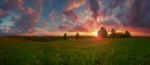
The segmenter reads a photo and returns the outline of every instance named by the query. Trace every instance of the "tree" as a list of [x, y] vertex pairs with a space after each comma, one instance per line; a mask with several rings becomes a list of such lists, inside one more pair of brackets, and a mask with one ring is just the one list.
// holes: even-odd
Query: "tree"
[[63, 39], [67, 39], [67, 33], [64, 33]]
[[113, 28], [112, 27], [110, 37], [113, 37], [113, 39], [116, 35], [116, 30]]
[[125, 32], [124, 34], [126, 38], [127, 36], [128, 38], [132, 36], [131, 35], [130, 32], [126, 31]]
[[80, 36], [78, 32], [76, 34], [76, 39], [79, 39]]
[[98, 36], [102, 38], [107, 38], [108, 36], [107, 29], [106, 31], [105, 27], [101, 27], [101, 28], [98, 32]]
[[116, 34], [116, 31], [113, 27], [111, 30], [111, 34]]

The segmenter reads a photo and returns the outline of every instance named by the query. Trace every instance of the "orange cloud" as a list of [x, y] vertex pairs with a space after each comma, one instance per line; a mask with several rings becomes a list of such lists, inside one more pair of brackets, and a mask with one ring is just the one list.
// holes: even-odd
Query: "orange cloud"
[[69, 3], [68, 4], [65, 10], [68, 11], [70, 11], [79, 7], [85, 3], [85, 0], [74, 0]]
[[78, 8], [85, 3], [85, 0], [72, 0], [74, 1], [70, 1], [67, 5], [63, 13], [67, 16], [69, 17], [74, 21], [80, 21], [80, 16], [77, 15], [73, 10], [77, 8]]

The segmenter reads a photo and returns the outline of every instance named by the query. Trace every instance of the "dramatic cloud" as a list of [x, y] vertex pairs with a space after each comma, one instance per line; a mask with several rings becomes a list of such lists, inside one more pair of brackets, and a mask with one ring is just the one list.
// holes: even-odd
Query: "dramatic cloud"
[[76, 12], [70, 11], [64, 11], [63, 13], [70, 18], [74, 20], [72, 21], [78, 21], [79, 20], [79, 16], [76, 14], [74, 13]]
[[3, 17], [8, 15], [8, 12], [4, 10], [0, 9], [0, 17]]
[[14, 20], [15, 24], [14, 25], [16, 26], [12, 27], [16, 30], [14, 31], [18, 33], [29, 32], [34, 32], [34, 29], [36, 24], [39, 20], [39, 13], [34, 11], [32, 8], [27, 8], [25, 12], [24, 10], [24, 13], [21, 15], [20, 15], [19, 19]]
[[105, 26], [105, 27], [110, 29], [112, 28], [128, 30], [133, 31], [133, 29], [135, 29], [134, 31], [145, 33], [150, 33], [149, 29], [150, 27], [150, 7], [149, 0], [30, 0], [32, 1], [26, 0], [0, 0], [0, 20], [3, 22], [0, 22], [1, 28], [0, 32], [14, 34], [22, 34], [33, 33], [40, 34], [39, 30], [43, 30], [48, 32], [55, 31], [70, 31], [77, 32], [75, 31], [82, 32], [88, 32], [97, 31], [100, 27]]
[[149, 2], [150, 2], [149, 0], [134, 0], [134, 2], [131, 7], [131, 10], [129, 12], [129, 17], [128, 15], [130, 25], [137, 27], [145, 27], [150, 28], [150, 21], [149, 23], [150, 19], [150, 6]]
[[74, 0], [70, 1], [67, 5], [65, 10], [68, 11], [74, 10], [74, 9], [78, 8], [85, 3], [85, 0]]
[[96, 20], [99, 14], [99, 9], [100, 9], [99, 5], [98, 0], [89, 0], [89, 3], [90, 9], [92, 12], [93, 19], [94, 17]]
[[72, 18], [74, 22], [75, 21], [79, 21], [79, 17], [80, 18], [74, 11], [75, 9], [80, 7], [80, 6], [84, 4], [85, 0], [73, 0], [69, 2], [68, 3], [63, 13], [67, 16]]

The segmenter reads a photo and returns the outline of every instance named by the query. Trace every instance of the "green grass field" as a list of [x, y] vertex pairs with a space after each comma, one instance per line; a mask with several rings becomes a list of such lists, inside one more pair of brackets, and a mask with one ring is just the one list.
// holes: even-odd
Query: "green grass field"
[[50, 41], [44, 41], [42, 42], [29, 40], [22, 38], [6, 38], [8, 37], [0, 38], [0, 65], [150, 65], [150, 38], [132, 38], [112, 39], [107, 39], [103, 40], [97, 39], [81, 39], [75, 40], [77, 39], [69, 39], [65, 40], [61, 39]]

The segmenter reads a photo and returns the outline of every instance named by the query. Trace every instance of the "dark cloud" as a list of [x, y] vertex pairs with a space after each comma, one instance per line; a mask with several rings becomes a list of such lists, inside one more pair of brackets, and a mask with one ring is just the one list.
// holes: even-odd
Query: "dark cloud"
[[69, 17], [67, 18], [70, 18], [75, 22], [79, 20], [79, 17], [75, 12], [71, 11], [64, 11], [63, 14], [65, 14], [65, 15]]
[[14, 34], [6, 32], [1, 29], [0, 30], [0, 36], [17, 36]]
[[11, 15], [12, 17], [12, 15], [8, 13], [10, 12], [17, 12], [15, 13], [20, 14], [11, 18], [13, 19], [9, 22], [14, 22], [13, 26], [10, 28], [12, 30], [8, 33], [20, 34], [30, 32], [34, 32], [35, 30], [36, 25], [40, 19], [40, 15], [42, 8], [42, 0], [32, 0], [35, 2], [31, 2], [33, 3], [31, 4], [36, 6], [32, 6], [26, 3], [28, 2], [26, 1], [30, 2], [27, 0], [0, 0], [0, 17], [2, 17]]
[[8, 11], [9, 7], [7, 4], [9, 3], [5, 0], [0, 0], [0, 17], [2, 18], [8, 15]]
[[134, 2], [131, 7], [131, 10], [129, 12], [129, 17], [128, 15], [129, 23], [130, 25], [136, 27], [145, 27], [150, 28], [150, 6], [149, 2], [150, 2], [149, 0], [134, 0]]
[[1, 9], [0, 10], [0, 17], [4, 17], [8, 15], [8, 11]]
[[80, 17], [73, 11], [78, 8], [82, 5], [84, 4], [85, 0], [71, 0], [73, 1], [69, 1], [65, 8], [64, 12], [63, 13], [74, 21], [79, 21]]
[[89, 5], [91, 12], [92, 10], [92, 17], [96, 19], [99, 14], [99, 9], [100, 9], [99, 5], [98, 0], [89, 0], [88, 3], [89, 1]]
[[34, 12], [32, 8], [27, 8], [25, 12], [24, 10], [24, 13], [17, 19], [13, 20], [15, 23], [13, 27], [11, 28], [13, 29], [15, 33], [23, 33], [30, 32], [34, 32], [35, 28], [36, 25], [39, 20], [39, 13], [35, 11]]
[[73, 2], [69, 2], [70, 6], [69, 4], [68, 6], [64, 12], [64, 13], [67, 17], [68, 15], [70, 19], [71, 17], [74, 21], [78, 21], [79, 22], [74, 22], [76, 23], [69, 25], [71, 24], [67, 25], [68, 24], [62, 25], [58, 28], [61, 29], [63, 29], [69, 31], [74, 31], [72, 32], [76, 31], [87, 32], [92, 31], [98, 28], [98, 23], [95, 21], [91, 19], [94, 18], [94, 19], [98, 18], [99, 12], [99, 7], [100, 9], [99, 5], [98, 0], [86, 0], [86, 1], [87, 4], [85, 4], [89, 6], [86, 8], [91, 8], [89, 9], [90, 11], [88, 14], [92, 13], [92, 17], [91, 15], [92, 18], [88, 19], [83, 23], [80, 21], [77, 20], [83, 20], [79, 18], [81, 17], [75, 13], [74, 10], [78, 8], [82, 5], [83, 5], [83, 2], [85, 2], [85, 0], [74, 0]]
[[112, 0], [111, 4], [109, 4], [110, 6], [110, 8], [114, 8], [118, 6], [123, 6], [123, 4], [128, 0]]
[[0, 17], [4, 17], [9, 16], [10, 12], [14, 11], [18, 12], [22, 12], [20, 11], [24, 10], [24, 6], [23, 8], [24, 2], [26, 0], [0, 0]]
[[0, 9], [8, 10], [10, 6], [8, 5], [8, 1], [6, 0], [0, 0]]
[[68, 24], [66, 23], [65, 25], [65, 23], [59, 27], [60, 30], [64, 30], [73, 32], [77, 31], [82, 32], [88, 32], [97, 31], [95, 30], [99, 29], [99, 25], [101, 25], [97, 22], [94, 21], [96, 20], [89, 19], [87, 20], [85, 20], [87, 21], [83, 23], [79, 22], [72, 24]]

